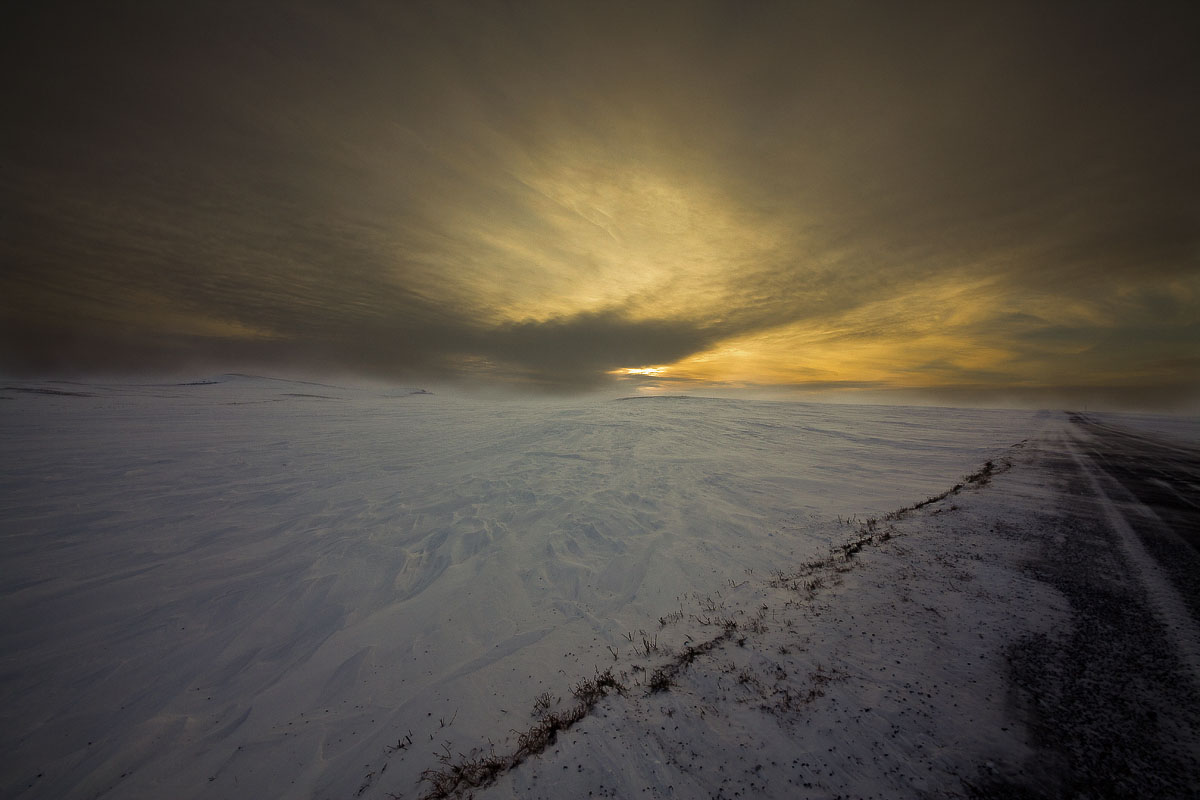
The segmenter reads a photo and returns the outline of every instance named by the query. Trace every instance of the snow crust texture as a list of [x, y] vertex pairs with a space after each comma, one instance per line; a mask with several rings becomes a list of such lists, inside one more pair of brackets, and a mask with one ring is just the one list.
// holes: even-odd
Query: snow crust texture
[[[1071, 591], [1030, 565], [1045, 562], [1061, 486], [1047, 482], [1044, 453], [1067, 446], [1070, 421], [1059, 414], [765, 403], [687, 398], [492, 403], [396, 390], [360, 389], [241, 376], [167, 387], [7, 381], [0, 398], [0, 649], [0, 795], [15, 797], [415, 797], [436, 795], [439, 771], [517, 751], [540, 720], [575, 708], [583, 681], [612, 676], [580, 716], [487, 785], [446, 791], [503, 797], [934, 796], [1068, 787], [1081, 768], [1046, 744], [1047, 715], [1071, 706], [1067, 680], [1042, 674], [1080, 618]], [[1185, 663], [1176, 693], [1158, 692], [1151, 732], [1195, 733]], [[1159, 788], [1176, 790], [1196, 753], [1179, 744]], [[986, 479], [962, 480], [989, 461]], [[1169, 605], [1145, 604], [1151, 619]]]
[[1200, 676], [1181, 641], [1195, 640], [1195, 620], [1162, 598], [1178, 594], [1170, 580], [1133, 562], [1119, 540], [1126, 533], [1104, 515], [1105, 492], [1087, 494], [1093, 466], [1076, 467], [1086, 433], [1051, 423], [992, 463], [992, 468], [942, 499], [860, 527], [860, 536], [820, 560], [717, 599], [717, 615], [736, 624], [735, 633], [672, 672], [666, 686], [631, 666], [627, 693], [607, 701], [600, 713], [567, 731], [545, 757], [513, 769], [482, 797], [544, 798], [570, 796], [644, 797], [976, 798], [1195, 797], [1200, 779]]

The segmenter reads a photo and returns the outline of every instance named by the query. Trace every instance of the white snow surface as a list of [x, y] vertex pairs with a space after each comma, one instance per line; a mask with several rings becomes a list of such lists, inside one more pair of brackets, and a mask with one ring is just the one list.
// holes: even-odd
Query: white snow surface
[[222, 376], [186, 386], [0, 380], [0, 761], [0, 795], [7, 797], [413, 797], [434, 752], [510, 742], [541, 692], [564, 695], [571, 683], [630, 653], [644, 631], [675, 647], [694, 634], [684, 625], [660, 626], [659, 617], [757, 576], [819, 558], [855, 532], [845, 518], [876, 516], [943, 491], [1046, 422], [1033, 412], [778, 403], [687, 398], [486, 401], [392, 389], [346, 387], [244, 376]]

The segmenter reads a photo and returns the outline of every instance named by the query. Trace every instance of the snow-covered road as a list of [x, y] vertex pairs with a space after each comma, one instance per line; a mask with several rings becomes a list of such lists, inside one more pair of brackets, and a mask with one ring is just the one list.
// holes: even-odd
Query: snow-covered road
[[1147, 574], [1146, 579], [1164, 587], [1173, 596], [1172, 605], [1187, 605], [1192, 618], [1200, 619], [1200, 445], [1184, 439], [1172, 440], [1125, 427], [1094, 415], [1070, 414], [1073, 451], [1078, 465], [1086, 471], [1111, 523], [1126, 534], [1123, 539], [1131, 557]]

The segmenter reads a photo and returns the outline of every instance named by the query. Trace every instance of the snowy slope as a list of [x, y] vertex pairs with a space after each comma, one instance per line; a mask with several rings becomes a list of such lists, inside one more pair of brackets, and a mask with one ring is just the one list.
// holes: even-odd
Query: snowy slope
[[[855, 530], [838, 519], [876, 515], [941, 491], [1045, 422], [1031, 413], [767, 403], [691, 398], [486, 402], [399, 390], [363, 389], [242, 376], [222, 376], [185, 385], [78, 384], [16, 381], [0, 382], [0, 649], [3, 679], [0, 683], [0, 794], [12, 797], [325, 797], [411, 795], [432, 751], [502, 741], [527, 723], [535, 696], [593, 673], [683, 603], [823, 554]], [[665, 639], [691, 635], [673, 625]]]

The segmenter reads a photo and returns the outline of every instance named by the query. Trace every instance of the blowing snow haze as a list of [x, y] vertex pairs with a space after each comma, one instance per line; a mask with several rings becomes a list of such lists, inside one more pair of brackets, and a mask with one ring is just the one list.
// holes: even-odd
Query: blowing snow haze
[[738, 388], [776, 395], [1196, 407], [1200, 384], [1200, 82], [1194, 48], [1200, 28], [1193, 4], [762, 3], [34, 3], [5, 10], [0, 369], [19, 373], [154, 372], [213, 367], [354, 372], [384, 378], [482, 383], [564, 392], [616, 384], [646, 392]]

